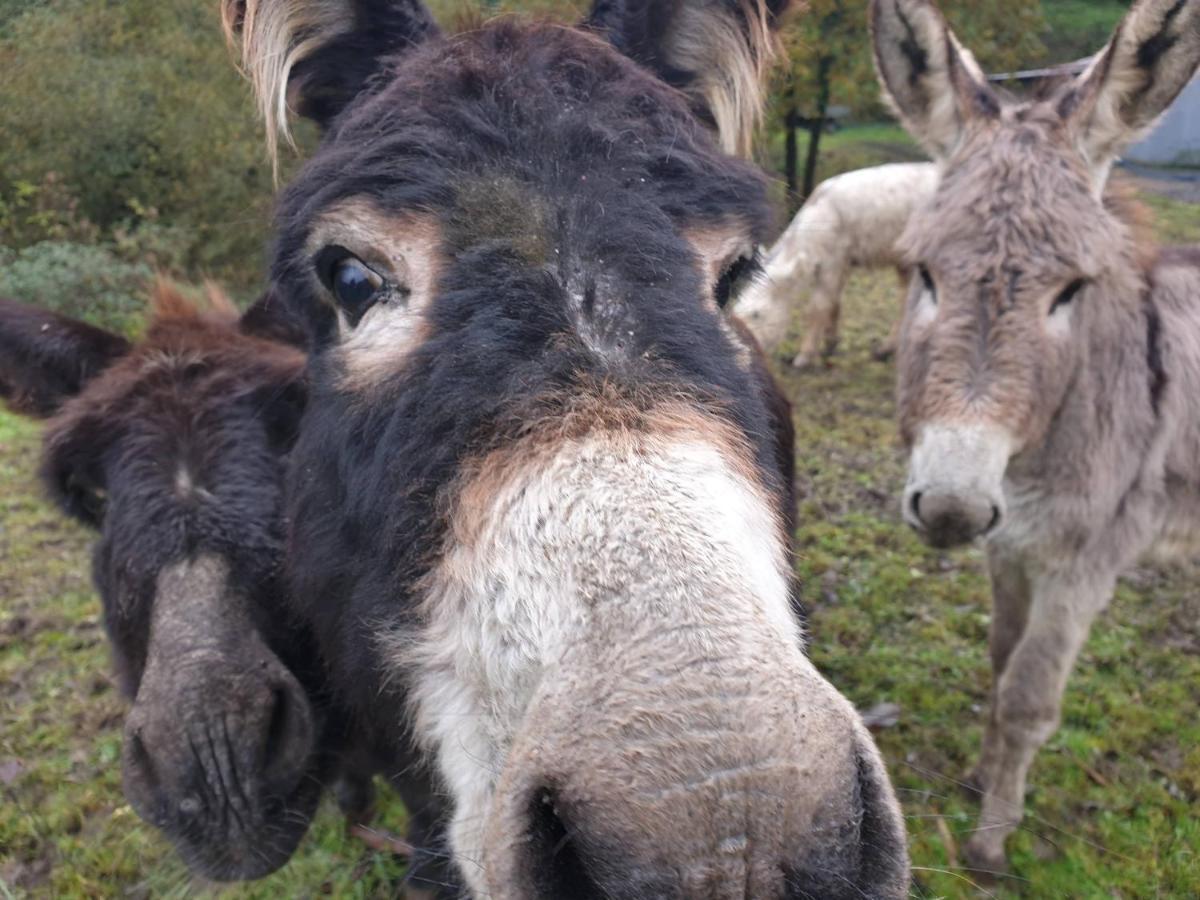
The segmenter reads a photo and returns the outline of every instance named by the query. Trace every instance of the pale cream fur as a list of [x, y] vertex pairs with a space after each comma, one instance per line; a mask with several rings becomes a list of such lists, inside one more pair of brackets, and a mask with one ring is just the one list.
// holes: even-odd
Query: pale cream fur
[[[768, 252], [763, 277], [742, 292], [735, 309], [765, 348], [772, 349], [784, 339], [797, 303], [807, 296], [806, 326], [800, 351], [793, 363], [800, 369], [809, 366], [836, 345], [841, 296], [852, 267], [897, 267], [903, 286], [907, 284], [906, 262], [897, 243], [914, 209], [931, 200], [938, 181], [937, 167], [931, 163], [903, 163], [867, 168], [832, 177], [823, 181]], [[891, 355], [895, 333], [878, 355]]]
[[[670, 759], [657, 759], [648, 743], [640, 750], [642, 766], [620, 769], [636, 780], [654, 778], [667, 793], [650, 800], [597, 804], [596, 828], [634, 827], [630, 854], [654, 834], [668, 842], [686, 839], [659, 817], [698, 804], [710, 814], [719, 809], [712, 794], [684, 785], [710, 775], [740, 759], [747, 765], [733, 783], [759, 784], [782, 804], [771, 827], [794, 835], [812, 822], [816, 804], [843, 796], [851, 746], [866, 753], [882, 786], [886, 778], [853, 710], [818, 674], [800, 651], [800, 629], [789, 605], [785, 556], [771, 503], [728, 452], [736, 445], [726, 428], [713, 421], [704, 429], [663, 434], [603, 432], [504, 458], [482, 466], [476, 480], [464, 488], [451, 544], [427, 582], [428, 629], [415, 648], [402, 642], [391, 650], [399, 671], [415, 671], [417, 723], [455, 800], [450, 842], [475, 897], [524, 897], [518, 860], [524, 796], [531, 779], [581, 767], [601, 774], [621, 752], [621, 734], [591, 732], [613, 702], [626, 713], [684, 702], [688, 684], [703, 683], [708, 665], [740, 672], [706, 700], [710, 711], [663, 724], [656, 740], [674, 742]], [[724, 757], [702, 737], [701, 721], [742, 721], [747, 734], [726, 733]], [[711, 846], [673, 847], [680, 863], [703, 865]], [[788, 834], [773, 833], [758, 850], [768, 856], [788, 849]], [[602, 674], [580, 661], [594, 652], [609, 658]], [[613, 809], [627, 809], [633, 822], [612, 822]], [[689, 677], [678, 680], [661, 672], [676, 666]], [[776, 737], [754, 736], [753, 721]], [[886, 815], [897, 815], [887, 786]], [[738, 694], [732, 710], [721, 696]], [[727, 863], [744, 866], [746, 853]]]

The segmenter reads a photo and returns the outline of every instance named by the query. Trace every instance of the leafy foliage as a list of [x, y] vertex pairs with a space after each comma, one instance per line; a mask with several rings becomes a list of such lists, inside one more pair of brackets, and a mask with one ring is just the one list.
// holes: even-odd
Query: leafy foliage
[[[873, 67], [867, 20], [868, 3], [863, 0], [809, 0], [805, 14], [794, 16], [784, 32], [787, 62], [780, 68], [774, 96], [776, 112], [794, 108], [810, 118], [824, 113], [824, 105], [848, 105], [858, 118], [878, 117], [883, 111]], [[1009, 70], [1023, 65], [1043, 51], [1039, 36], [1044, 25], [1041, 0], [941, 0], [940, 6], [958, 35], [974, 53], [986, 71]]]
[[[4, 21], [0, 35], [0, 135], [0, 210], [21, 205], [29, 184], [42, 185], [47, 172], [57, 172], [58, 189], [74, 199], [76, 215], [107, 233], [119, 228], [130, 231], [147, 222], [167, 221], [187, 232], [178, 263], [192, 271], [206, 270], [244, 283], [258, 270], [271, 185], [249, 99], [217, 35], [216, 4], [191, 0], [126, 0], [120, 3], [62, 0], [53, 4], [30, 5]], [[46, 239], [55, 233], [24, 234], [6, 229], [4, 242]]]
[[21, 249], [0, 248], [0, 294], [80, 318], [110, 329], [126, 333], [135, 332], [140, 324], [153, 271], [146, 263], [125, 261], [106, 247], [62, 241], [44, 241]]

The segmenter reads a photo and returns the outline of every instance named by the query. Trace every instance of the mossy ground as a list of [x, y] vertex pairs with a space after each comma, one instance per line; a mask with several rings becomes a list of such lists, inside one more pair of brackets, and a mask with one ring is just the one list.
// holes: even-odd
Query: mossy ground
[[[841, 352], [826, 369], [802, 375], [778, 368], [796, 407], [801, 514], [798, 565], [811, 615], [812, 654], [823, 671], [862, 708], [889, 701], [900, 706], [899, 721], [877, 734], [907, 814], [917, 897], [970, 897], [977, 890], [960, 867], [958, 851], [972, 828], [977, 805], [955, 783], [976, 755], [989, 677], [985, 648], [990, 599], [978, 549], [944, 554], [924, 548], [899, 522], [896, 499], [905, 465], [895, 437], [891, 366], [870, 360], [870, 345], [885, 337], [898, 305], [894, 275], [882, 272], [855, 275], [845, 297]], [[89, 581], [88, 534], [49, 509], [35, 480], [39, 427], [0, 412], [0, 896], [184, 896], [220, 890], [191, 879], [162, 840], [131, 811], [121, 795], [118, 757], [123, 704], [110, 677], [99, 607]], [[1000, 897], [1200, 897], [1200, 570], [1182, 566], [1131, 572], [1091, 636], [1067, 690], [1063, 726], [1035, 762], [1023, 829], [1011, 840], [1014, 874], [985, 890]], [[346, 836], [339, 816], [327, 805], [291, 865], [267, 880], [225, 891], [236, 897], [390, 896], [402, 865]], [[1200, 239], [1200, 210], [1168, 201], [1154, 201], [1170, 240]], [[382, 802], [381, 826], [400, 831], [404, 810], [392, 798]]]

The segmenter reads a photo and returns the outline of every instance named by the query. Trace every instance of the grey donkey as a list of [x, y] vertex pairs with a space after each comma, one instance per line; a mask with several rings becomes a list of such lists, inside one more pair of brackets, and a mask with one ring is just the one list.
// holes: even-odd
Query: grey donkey
[[1056, 731], [1065, 683], [1094, 618], [1109, 602], [1119, 573], [1152, 549], [1197, 547], [1200, 536], [1200, 248], [1156, 249], [1144, 243], [1105, 187], [1118, 152], [1146, 131], [1192, 77], [1200, 60], [1200, 0], [1136, 1], [1108, 44], [1081, 75], [1040, 99], [1021, 103], [1001, 95], [980, 78], [934, 4], [925, 0], [872, 0], [871, 16], [877, 72], [905, 126], [942, 165], [942, 181], [932, 201], [915, 213], [901, 242], [915, 270], [902, 329], [898, 359], [898, 402], [902, 435], [912, 452], [903, 510], [906, 521], [934, 546], [952, 546], [985, 535], [994, 606], [990, 639], [994, 680], [982, 755], [971, 777], [983, 796], [980, 823], [965, 848], [967, 864], [980, 871], [1004, 869], [1004, 842], [1022, 818], [1026, 776], [1036, 751]]

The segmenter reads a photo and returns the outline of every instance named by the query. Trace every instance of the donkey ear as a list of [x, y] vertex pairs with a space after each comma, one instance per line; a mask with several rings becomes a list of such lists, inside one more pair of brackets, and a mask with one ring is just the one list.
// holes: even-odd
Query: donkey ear
[[222, 23], [228, 41], [240, 51], [243, 67], [255, 90], [260, 111], [268, 127], [268, 145], [274, 158], [278, 133], [290, 140], [287, 119], [288, 107], [324, 128], [364, 90], [371, 77], [380, 71], [386, 59], [438, 33], [436, 24], [421, 0], [222, 0]]
[[1111, 41], [1089, 66], [1058, 98], [1058, 108], [1077, 135], [1082, 149], [1102, 183], [1115, 156], [1151, 128], [1158, 116], [1164, 112], [1193, 77], [1200, 62], [1200, 3], [1195, 0], [1143, 0], [1132, 7], [1118, 27]]
[[118, 441], [119, 421], [106, 410], [82, 410], [75, 406], [71, 412], [51, 423], [44, 437], [41, 470], [41, 477], [52, 499], [65, 514], [93, 527], [100, 527], [107, 504], [107, 486], [105, 458], [110, 448]]
[[284, 302], [274, 289], [270, 288], [257, 299], [239, 318], [239, 330], [245, 334], [285, 344], [306, 353], [312, 348], [308, 332], [304, 325]]
[[870, 15], [873, 47], [877, 71], [887, 99], [897, 112], [906, 129], [938, 160], [952, 155], [971, 120], [999, 117], [1000, 103], [971, 54], [963, 48], [936, 7], [928, 0], [872, 0]]
[[79, 393], [88, 380], [105, 369], [130, 350], [125, 338], [79, 321], [14, 301], [0, 299], [0, 396], [14, 412], [37, 417], [51, 416], [65, 400]]
[[601, 33], [619, 50], [668, 83], [685, 91], [698, 115], [715, 128], [724, 152], [749, 157], [755, 130], [763, 112], [765, 74], [777, 50], [775, 35], [791, 0], [596, 0], [584, 25]]

